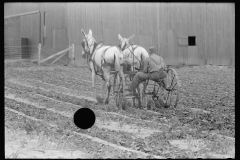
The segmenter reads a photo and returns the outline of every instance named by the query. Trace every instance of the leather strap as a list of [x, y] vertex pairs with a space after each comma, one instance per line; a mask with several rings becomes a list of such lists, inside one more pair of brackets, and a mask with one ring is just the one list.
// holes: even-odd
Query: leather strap
[[148, 57], [157, 65], [159, 65], [152, 57]]
[[[148, 57], [158, 66], [159, 65], [152, 57]], [[167, 71], [163, 68], [160, 68], [159, 71]]]

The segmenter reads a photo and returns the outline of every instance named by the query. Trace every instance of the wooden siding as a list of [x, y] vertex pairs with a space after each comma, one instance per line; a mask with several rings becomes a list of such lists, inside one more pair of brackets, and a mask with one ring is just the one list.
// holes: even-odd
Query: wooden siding
[[[77, 62], [84, 63], [84, 60], [80, 57], [81, 50], [80, 43], [83, 38], [80, 30], [82, 27], [86, 33], [92, 28], [94, 38], [98, 41], [103, 40], [104, 44], [117, 45], [119, 44], [118, 36], [119, 32], [123, 37], [128, 37], [135, 33], [135, 37], [132, 39], [132, 43], [140, 45], [147, 49], [151, 46], [154, 45], [158, 47], [159, 53], [165, 60], [167, 64], [175, 64], [179, 63], [194, 64], [212, 64], [225, 65], [231, 62], [234, 64], [235, 56], [235, 5], [230, 3], [68, 3], [68, 30], [74, 31], [74, 34], [70, 34], [70, 43], [75, 43], [77, 54], [76, 52]], [[186, 46], [178, 44], [179, 38], [184, 38], [187, 40], [188, 36], [196, 36], [196, 46]]]
[[[65, 47], [63, 44], [67, 43], [66, 46], [73, 43], [75, 44], [75, 53], [76, 63], [80, 65], [86, 62], [81, 56], [82, 49], [80, 44], [83, 38], [81, 32], [81, 28], [88, 33], [89, 29], [92, 29], [94, 38], [98, 41], [103, 40], [104, 44], [115, 45], [119, 44], [118, 36], [119, 32], [123, 37], [130, 37], [133, 33], [136, 36], [131, 40], [135, 44], [140, 45], [147, 49], [153, 45], [158, 47], [159, 54], [163, 57], [167, 64], [176, 64], [181, 63], [202, 65], [206, 62], [209, 64], [226, 65], [231, 63], [235, 65], [235, 3], [6, 3], [4, 6], [4, 16], [35, 10], [40, 10], [42, 14], [41, 18], [42, 28], [42, 37], [41, 41], [46, 49], [52, 54], [57, 50], [51, 47], [47, 48], [47, 46], [57, 45]], [[179, 39], [187, 39], [189, 36], [196, 36], [196, 46], [179, 45]], [[29, 33], [22, 32], [22, 36], [28, 38], [35, 43], [33, 33], [38, 33], [33, 30]], [[46, 37], [44, 37], [43, 14], [45, 11], [47, 15], [45, 20], [46, 28]], [[26, 25], [33, 27], [38, 25], [33, 19]], [[55, 29], [55, 36], [53, 33]]]

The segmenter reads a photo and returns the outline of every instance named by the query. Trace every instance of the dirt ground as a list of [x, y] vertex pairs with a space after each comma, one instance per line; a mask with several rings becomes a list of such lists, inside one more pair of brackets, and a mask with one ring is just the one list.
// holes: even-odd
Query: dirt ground
[[[129, 106], [126, 111], [120, 112], [116, 107], [112, 99], [108, 105], [98, 104], [91, 88], [91, 75], [88, 69], [83, 67], [65, 66], [38, 66], [29, 62], [17, 61], [5, 61], [5, 158], [161, 158], [231, 158], [235, 157], [235, 68], [224, 66], [195, 66], [191, 67], [187, 66], [176, 69], [181, 81], [182, 89], [180, 92], [180, 101], [176, 109], [163, 109], [158, 112], [140, 109]], [[92, 128], [87, 130], [82, 130], [76, 127], [72, 120], [75, 112], [81, 107], [87, 107], [93, 110], [96, 115], [96, 122]], [[97, 89], [100, 90], [100, 85], [97, 85]], [[98, 78], [97, 83], [101, 83]]]
[[91, 156], [87, 153], [81, 152], [80, 150], [76, 150], [70, 151], [63, 149], [58, 149], [55, 147], [57, 144], [53, 142], [49, 141], [44, 141], [44, 144], [41, 144], [39, 137], [40, 136], [34, 135], [29, 136], [24, 130], [15, 130], [14, 132], [10, 129], [5, 129], [5, 158], [88, 158]]

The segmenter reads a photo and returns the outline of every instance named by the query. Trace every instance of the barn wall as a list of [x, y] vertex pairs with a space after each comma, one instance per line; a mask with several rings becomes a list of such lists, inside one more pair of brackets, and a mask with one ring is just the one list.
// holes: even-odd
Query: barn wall
[[[46, 50], [51, 54], [53, 54], [65, 48], [70, 44], [75, 43], [75, 50], [76, 64], [83, 65], [86, 61], [81, 56], [82, 49], [80, 44], [83, 39], [81, 32], [81, 28], [88, 33], [89, 29], [92, 29], [94, 38], [98, 41], [103, 40], [104, 44], [115, 45], [119, 45], [118, 34], [120, 33], [122, 37], [130, 37], [133, 33], [136, 36], [132, 39], [132, 43], [142, 46], [147, 49], [153, 45], [157, 46], [160, 54], [165, 60], [167, 64], [176, 64], [180, 63], [193, 64], [215, 64], [220, 65], [235, 64], [235, 3], [4, 3], [4, 16], [37, 10], [41, 10], [41, 31], [42, 37], [41, 42]], [[32, 44], [38, 43], [39, 36], [37, 30], [39, 25], [39, 21], [37, 15], [26, 17], [22, 27], [21, 36], [29, 39]], [[186, 45], [188, 36], [196, 36], [196, 46], [190, 46]], [[46, 28], [46, 32], [44, 37], [44, 12], [46, 12], [45, 20]]]
[[[205, 5], [204, 3], [204, 25], [203, 29], [204, 31], [204, 35], [203, 39], [204, 47], [203, 53], [209, 64], [212, 64], [225, 65], [230, 63], [231, 59], [234, 59], [235, 51], [235, 17], [235, 8], [234, 4], [220, 4], [222, 3], [214, 4], [215, 5], [206, 3]], [[231, 62], [235, 64], [234, 60]]]
[[157, 22], [154, 20], [155, 16], [156, 9], [153, 4], [147, 3], [84, 3], [68, 3], [68, 23], [69, 37], [70, 43], [74, 43], [76, 48], [75, 53], [76, 63], [80, 64], [85, 63], [85, 59], [81, 59], [81, 53], [82, 49], [80, 44], [83, 39], [83, 35], [81, 33], [81, 27], [87, 34], [90, 28], [93, 32], [93, 37], [98, 41], [103, 40], [106, 45], [119, 45], [118, 33], [123, 37], [129, 37], [133, 34], [135, 35], [134, 39], [131, 41], [135, 44], [141, 45], [146, 49], [153, 45], [157, 45], [155, 31]]
[[[235, 8], [234, 4], [228, 3], [68, 3], [68, 30], [71, 32], [69, 41], [76, 45], [76, 62], [81, 64], [85, 62], [81, 57], [81, 48], [80, 44], [83, 38], [83, 37], [80, 31], [81, 27], [86, 33], [90, 29], [92, 29], [94, 38], [98, 41], [103, 40], [104, 44], [115, 45], [119, 45], [118, 34], [120, 33], [122, 37], [128, 37], [135, 33], [135, 36], [132, 42], [142, 46], [147, 49], [151, 46], [154, 45], [158, 47], [159, 53], [165, 60], [167, 64], [176, 64], [180, 63], [193, 64], [209, 64], [226, 65], [230, 63], [235, 64]], [[188, 36], [196, 36], [196, 46], [179, 45], [179, 39], [187, 41]]]
[[[235, 30], [234, 26], [235, 22], [235, 8], [234, 4], [226, 3], [166, 3], [158, 3], [159, 14], [158, 18], [159, 26], [159, 40], [160, 54], [166, 61], [166, 63], [175, 64], [180, 62], [188, 64], [205, 64], [205, 59], [207, 59], [207, 64], [225, 65], [230, 63], [231, 60], [234, 65], [235, 55]], [[181, 45], [178, 44], [178, 38], [186, 38], [189, 36], [196, 36], [196, 46], [193, 47]]]
[[[66, 3], [41, 3], [42, 23], [42, 28], [41, 26], [42, 32], [42, 39], [41, 41], [43, 45], [43, 48], [47, 50], [49, 52], [44, 55], [46, 57], [55, 53], [62, 50], [66, 49], [69, 45], [67, 25], [67, 17], [66, 19], [67, 14], [67, 10]], [[44, 17], [45, 19], [45, 24], [46, 32], [44, 37]], [[68, 56], [67, 55], [62, 58], [65, 62], [68, 58]], [[45, 18], [44, 16], [45, 13]]]

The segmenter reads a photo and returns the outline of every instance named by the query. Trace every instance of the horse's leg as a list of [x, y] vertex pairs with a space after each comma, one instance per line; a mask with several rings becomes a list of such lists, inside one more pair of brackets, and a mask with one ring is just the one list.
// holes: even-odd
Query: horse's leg
[[104, 74], [105, 80], [106, 78], [107, 90], [107, 96], [105, 102], [105, 104], [108, 104], [109, 102], [109, 97], [111, 89], [110, 75], [111, 67], [109, 66], [107, 66], [103, 68]]
[[101, 90], [102, 88], [101, 93], [102, 94], [101, 98], [104, 99], [104, 95], [106, 80], [105, 82], [102, 78]]
[[123, 87], [123, 103], [122, 101], [123, 105], [123, 108], [125, 108], [126, 101], [125, 97], [126, 89], [125, 76], [123, 72], [123, 69], [121, 69], [120, 71], [119, 69], [119, 74], [122, 79]]
[[105, 103], [106, 104], [110, 103], [109, 102], [109, 98], [111, 90], [111, 84], [110, 77], [109, 75], [107, 82], [107, 90], [108, 94], [107, 92], [107, 97]]
[[147, 86], [147, 82], [145, 80], [143, 83], [143, 90], [144, 94]]
[[95, 86], [96, 79], [96, 75], [94, 69], [93, 63], [91, 62], [90, 61], [90, 66], [92, 73], [92, 89], [94, 92], [95, 93], [95, 97], [97, 97], [97, 94]]

